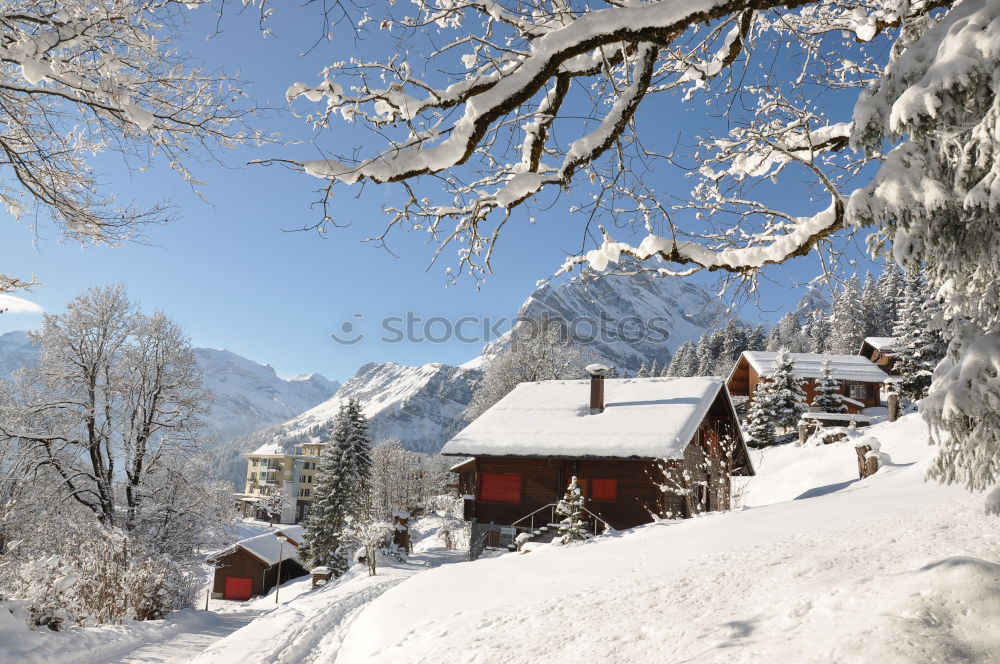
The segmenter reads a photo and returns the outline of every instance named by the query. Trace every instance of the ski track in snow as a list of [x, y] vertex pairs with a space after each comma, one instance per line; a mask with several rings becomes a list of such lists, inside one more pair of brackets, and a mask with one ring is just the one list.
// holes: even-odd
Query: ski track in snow
[[214, 643], [248, 624], [259, 616], [259, 612], [221, 614], [217, 613], [206, 614], [202, 624], [153, 642], [147, 642], [115, 659], [107, 659], [105, 655], [97, 659], [83, 660], [97, 664], [185, 664]]

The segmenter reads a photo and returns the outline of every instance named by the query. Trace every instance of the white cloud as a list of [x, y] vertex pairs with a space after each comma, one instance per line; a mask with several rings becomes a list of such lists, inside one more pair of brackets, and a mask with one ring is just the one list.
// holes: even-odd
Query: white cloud
[[44, 309], [40, 306], [34, 303], [24, 299], [10, 295], [0, 294], [0, 310], [7, 309], [6, 314], [38, 314], [43, 313]]

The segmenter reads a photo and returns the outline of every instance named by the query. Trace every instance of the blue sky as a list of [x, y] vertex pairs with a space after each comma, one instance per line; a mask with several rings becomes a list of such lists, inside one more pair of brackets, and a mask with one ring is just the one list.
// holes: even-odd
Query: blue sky
[[[171, 198], [181, 219], [173, 224], [149, 229], [147, 242], [115, 248], [82, 248], [71, 242], [61, 243], [54, 228], [42, 225], [36, 235], [4, 213], [0, 218], [3, 272], [24, 277], [35, 273], [44, 284], [20, 296], [54, 313], [88, 287], [121, 281], [146, 310], [163, 309], [185, 327], [195, 345], [224, 348], [274, 366], [284, 376], [316, 371], [344, 381], [364, 362], [389, 360], [410, 364], [439, 361], [458, 364], [478, 354], [482, 341], [437, 343], [380, 343], [380, 319], [412, 312], [421, 318], [474, 316], [494, 319], [513, 316], [539, 280], [552, 275], [566, 255], [580, 249], [581, 223], [555, 208], [532, 225], [521, 214], [508, 226], [494, 259], [494, 274], [478, 286], [467, 276], [450, 286], [443, 269], [454, 264], [454, 252], [445, 253], [439, 265], [430, 266], [434, 248], [422, 233], [401, 231], [389, 236], [392, 253], [361, 240], [383, 228], [384, 190], [368, 186], [359, 198], [352, 189], [342, 189], [334, 202], [340, 219], [350, 225], [331, 230], [324, 239], [310, 231], [294, 231], [315, 222], [318, 214], [310, 207], [321, 181], [277, 167], [244, 166], [251, 159], [297, 154], [311, 159], [319, 154], [307, 143], [312, 134], [303, 121], [285, 113], [273, 113], [265, 125], [300, 145], [243, 149], [222, 155], [228, 167], [209, 164], [194, 169], [208, 203], [200, 199], [162, 163], [142, 174], [130, 174], [111, 159], [101, 161], [110, 190], [125, 200]], [[370, 44], [347, 38], [322, 43], [305, 58], [298, 55], [320, 35], [316, 17], [308, 4], [304, 10], [279, 9], [272, 38], [261, 37], [253, 13], [225, 16], [222, 34], [204, 41], [213, 23], [208, 12], [196, 13], [187, 44], [209, 68], [239, 69], [243, 78], [255, 81], [246, 88], [263, 105], [285, 108], [284, 91], [295, 80], [313, 81], [324, 64], [347, 57]], [[771, 272], [762, 292], [762, 310], [743, 309], [744, 318], [773, 322], [800, 297], [790, 289], [816, 273], [816, 260], [808, 258]], [[0, 332], [38, 326], [40, 316], [12, 311], [0, 316]], [[330, 339], [348, 320], [367, 336], [354, 346], [337, 345]], [[696, 113], [670, 119], [670, 132], [696, 132], [700, 121]], [[359, 141], [359, 135], [339, 129], [344, 135], [324, 136], [323, 141]]]

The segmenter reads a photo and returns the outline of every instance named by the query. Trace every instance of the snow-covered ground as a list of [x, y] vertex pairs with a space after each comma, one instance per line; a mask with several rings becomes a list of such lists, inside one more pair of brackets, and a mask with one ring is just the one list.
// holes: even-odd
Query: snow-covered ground
[[879, 424], [865, 432], [879, 437], [894, 462], [869, 479], [856, 481], [856, 454], [849, 443], [807, 448], [789, 446], [767, 450], [757, 459], [761, 474], [745, 489], [749, 509], [639, 528], [583, 546], [539, 550], [430, 571], [386, 591], [352, 622], [335, 662], [574, 662], [585, 654], [589, 661], [642, 662], [907, 662], [1000, 662], [1000, 522], [983, 514], [981, 497], [923, 482], [924, 466], [931, 453], [919, 415], [891, 424]]
[[[743, 510], [650, 525], [569, 547], [537, 546], [530, 553], [504, 555], [465, 564], [462, 552], [445, 552], [432, 536], [435, 524], [422, 529], [417, 553], [406, 563], [382, 566], [373, 578], [359, 565], [333, 585], [313, 590], [302, 580], [284, 585], [281, 605], [204, 649], [193, 660], [175, 655], [213, 628], [207, 623], [171, 630], [172, 638], [147, 637], [148, 646], [131, 652], [148, 658], [116, 660], [130, 662], [193, 662], [197, 664], [427, 662], [517, 663], [594, 661], [599, 662], [998, 662], [1000, 655], [1000, 520], [983, 514], [982, 497], [923, 481], [924, 468], [933, 452], [917, 414], [891, 424], [883, 422], [864, 431], [877, 437], [893, 461], [872, 477], [858, 481], [856, 455], [850, 442], [815, 447], [781, 446], [754, 453], [758, 475], [742, 488]], [[93, 647], [74, 659], [7, 659], [1, 661], [116, 661], [107, 648]], [[272, 596], [230, 608], [237, 611], [263, 611]], [[215, 607], [215, 620], [248, 615]]]

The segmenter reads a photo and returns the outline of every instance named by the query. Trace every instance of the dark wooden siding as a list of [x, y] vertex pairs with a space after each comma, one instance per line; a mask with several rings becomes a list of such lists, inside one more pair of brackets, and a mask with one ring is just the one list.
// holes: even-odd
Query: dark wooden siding
[[225, 578], [230, 576], [237, 577], [248, 577], [253, 579], [252, 594], [257, 595], [263, 594], [264, 580], [263, 576], [267, 566], [243, 549], [238, 549], [234, 552], [221, 557], [217, 561], [218, 567], [215, 572], [213, 592], [220, 593], [224, 592], [225, 586]]
[[[730, 381], [730, 390], [732, 394], [746, 395], [752, 398], [758, 386], [760, 379], [755, 369], [746, 362], [745, 358], [741, 358], [740, 363], [745, 366], [739, 371], [733, 373], [733, 377]], [[864, 403], [866, 407], [875, 407], [880, 405], [880, 382], [865, 382], [839, 381], [840, 387], [839, 393], [845, 396], [850, 396], [850, 385], [865, 385], [869, 396], [863, 399], [855, 399]], [[815, 396], [815, 381], [811, 379], [805, 379], [802, 384], [806, 397], [807, 403], [811, 404]], [[848, 403], [848, 412], [855, 413], [859, 412], [858, 408]]]
[[[273, 587], [277, 579], [278, 571], [278, 565], [268, 566], [242, 548], [237, 550], [218, 559], [213, 584], [213, 593], [223, 593], [225, 588], [225, 578], [230, 576], [237, 577], [248, 577], [253, 580], [252, 589], [252, 595], [263, 595]], [[300, 564], [292, 560], [285, 560], [281, 566], [281, 572], [282, 582], [301, 576], [307, 573]]]

